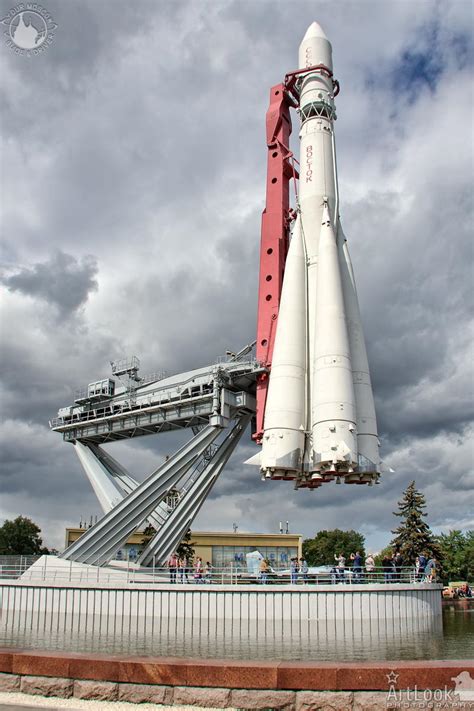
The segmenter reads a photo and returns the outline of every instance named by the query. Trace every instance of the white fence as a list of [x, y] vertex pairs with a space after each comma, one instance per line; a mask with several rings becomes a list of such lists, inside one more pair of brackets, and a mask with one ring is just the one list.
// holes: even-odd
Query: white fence
[[131, 585], [120, 588], [100, 588], [89, 586], [45, 586], [15, 583], [1, 586], [0, 644], [11, 646], [115, 654], [253, 659], [324, 659], [328, 660], [393, 659], [402, 653], [411, 659], [423, 649], [429, 654], [443, 638], [442, 616], [437, 613], [440, 603], [440, 591], [431, 586], [408, 590], [373, 589], [369, 593], [347, 587], [339, 593], [334, 589], [292, 587], [266, 588], [254, 586], [162, 586], [158, 589], [139, 589]]
[[47, 623], [55, 626], [63, 624], [63, 618], [75, 618], [79, 626], [88, 626], [98, 615], [107, 628], [116, 624], [118, 618], [142, 618], [144, 623], [190, 618], [194, 620], [257, 620], [262, 621], [349, 620], [429, 617], [441, 614], [441, 586], [427, 583], [415, 585], [393, 584], [314, 586], [205, 585], [135, 584], [107, 586], [86, 583], [10, 582], [0, 582], [0, 610], [2, 625], [14, 624], [19, 614], [28, 616], [28, 624], [38, 627]]

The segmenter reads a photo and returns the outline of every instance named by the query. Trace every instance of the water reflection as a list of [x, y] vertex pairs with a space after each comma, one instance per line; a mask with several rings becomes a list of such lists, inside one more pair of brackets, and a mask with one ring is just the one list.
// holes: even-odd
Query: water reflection
[[290, 660], [307, 660], [350, 661], [374, 659], [419, 659], [468, 658], [474, 655], [474, 608], [471, 604], [466, 606], [446, 605], [443, 611], [443, 617], [391, 619], [383, 621], [369, 620], [336, 621], [314, 620], [293, 623], [278, 621], [263, 623], [256, 620], [235, 621], [231, 620], [153, 619], [138, 616], [122, 617], [118, 616], [105, 624], [100, 615], [89, 615], [84, 619], [77, 615], [53, 615], [18, 613], [0, 625], [0, 645], [79, 652], [242, 659], [249, 658]]

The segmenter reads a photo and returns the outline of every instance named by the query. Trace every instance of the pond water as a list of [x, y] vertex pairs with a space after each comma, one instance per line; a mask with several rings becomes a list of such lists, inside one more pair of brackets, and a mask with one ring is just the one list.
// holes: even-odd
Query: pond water
[[142, 618], [117, 618], [113, 626], [104, 629], [99, 618], [86, 630], [81, 628], [80, 621], [63, 616], [38, 619], [15, 617], [14, 624], [0, 625], [0, 646], [7, 647], [94, 653], [212, 658], [325, 661], [402, 660], [429, 659], [474, 659], [474, 600], [444, 602], [442, 617], [423, 619], [402, 619], [379, 621], [370, 620], [345, 622], [313, 620], [294, 624], [273, 622], [265, 625], [254, 621], [240, 622], [209, 620], [195, 624], [189, 619], [176, 619], [151, 625]]

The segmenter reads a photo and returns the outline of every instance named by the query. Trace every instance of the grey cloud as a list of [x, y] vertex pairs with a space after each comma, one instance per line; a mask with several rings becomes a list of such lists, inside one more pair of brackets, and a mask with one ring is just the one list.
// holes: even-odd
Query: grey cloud
[[[235, 349], [255, 338], [260, 217], [265, 197], [265, 117], [269, 88], [295, 67], [297, 46], [309, 22], [318, 18], [333, 42], [336, 77], [341, 81], [336, 127], [342, 212], [355, 270], [376, 398], [384, 459], [397, 470], [376, 488], [333, 486], [310, 494], [259, 481], [258, 469], [241, 464], [256, 451], [246, 435], [202, 511], [198, 525], [228, 528], [235, 515], [241, 528], [275, 530], [280, 516], [307, 535], [322, 527], [350, 525], [381, 541], [393, 524], [392, 512], [403, 488], [412, 478], [426, 491], [434, 525], [468, 518], [473, 507], [467, 423], [472, 416], [471, 360], [466, 331], [472, 315], [472, 202], [469, 154], [471, 116], [465, 30], [470, 22], [470, 8], [463, 2], [419, 3], [407, 10], [404, 3], [318, 3], [299, 1], [297, 13], [290, 3], [179, 0], [175, 2], [49, 1], [46, 5], [59, 25], [53, 46], [41, 56], [28, 62], [0, 46], [6, 69], [2, 74], [5, 194], [2, 204], [8, 287], [2, 319], [2, 405], [16, 424], [4, 429], [5, 479], [0, 479], [0, 517], [24, 512], [38, 518], [49, 538], [61, 544], [63, 526], [98, 509], [71, 448], [47, 429], [46, 420], [72, 399], [73, 388], [110, 374], [109, 359], [137, 353], [144, 373], [162, 368], [175, 372], [212, 362], [228, 348]], [[415, 93], [412, 102], [394, 92], [389, 80], [406, 55], [429, 58], [433, 47], [443, 64], [435, 85]], [[177, 445], [178, 437], [159, 437], [111, 445], [110, 452], [139, 476], [144, 476]], [[93, 252], [101, 269], [83, 255]], [[297, 149], [296, 120], [291, 145]], [[377, 82], [367, 82], [376, 66]], [[0, 0], [5, 13], [13, 3]]]
[[[118, 340], [88, 327], [84, 313], [58, 321], [56, 310], [45, 300], [38, 301], [33, 297], [26, 299], [18, 291], [5, 294], [6, 307], [1, 319], [0, 342], [1, 381], [0, 387], [2, 408], [9, 417], [20, 422], [44, 424], [56, 413], [60, 403], [72, 403], [75, 389], [82, 387], [93, 380], [110, 374], [109, 361], [114, 354], [121, 351]], [[27, 450], [27, 440], [23, 445]]]
[[46, 262], [37, 263], [30, 267], [23, 267], [13, 274], [2, 278], [3, 283], [10, 291], [18, 291], [27, 296], [39, 298], [46, 301], [57, 309], [61, 318], [69, 317], [85, 303], [90, 293], [98, 289], [98, 283], [96, 278], [98, 270], [96, 261], [94, 257], [88, 256], [78, 259], [69, 254], [59, 251]]

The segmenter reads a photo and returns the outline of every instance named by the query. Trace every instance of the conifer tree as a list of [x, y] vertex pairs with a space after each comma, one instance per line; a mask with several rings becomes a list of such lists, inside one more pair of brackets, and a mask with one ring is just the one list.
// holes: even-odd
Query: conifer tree
[[428, 557], [435, 557], [440, 561], [441, 551], [434, 537], [428, 524], [424, 521], [426, 504], [424, 495], [415, 488], [415, 481], [412, 481], [404, 492], [402, 500], [398, 502], [399, 511], [393, 514], [403, 519], [400, 525], [392, 532], [395, 536], [391, 543], [393, 548], [400, 551], [406, 565], [414, 564], [418, 555], [423, 554]]
[[194, 543], [191, 539], [191, 530], [189, 529], [183, 538], [176, 551], [179, 558], [185, 558], [189, 563], [193, 560], [195, 552], [194, 547]]

